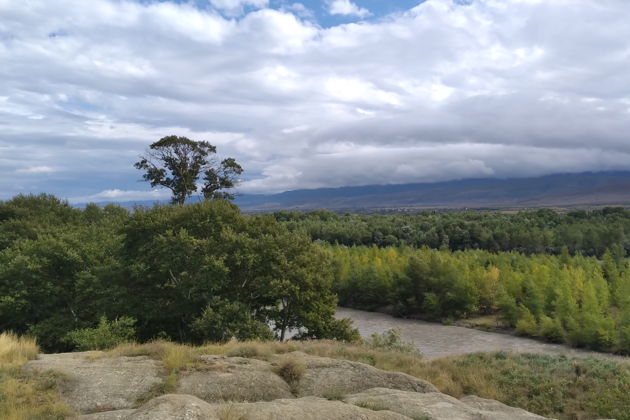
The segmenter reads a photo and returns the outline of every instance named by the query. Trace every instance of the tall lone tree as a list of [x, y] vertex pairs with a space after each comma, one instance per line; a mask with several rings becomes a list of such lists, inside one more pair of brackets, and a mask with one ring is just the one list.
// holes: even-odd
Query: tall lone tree
[[[185, 137], [171, 135], [163, 138], [151, 145], [145, 155], [140, 156], [141, 160], [133, 165], [138, 169], [146, 171], [142, 178], [150, 183], [152, 187], [161, 186], [172, 190], [172, 204], [184, 205], [186, 199], [192, 195], [195, 191], [200, 190], [205, 200], [220, 199], [234, 199], [234, 195], [224, 190], [234, 187], [238, 180], [237, 178], [243, 171], [242, 167], [232, 158], [227, 158], [219, 162], [214, 156], [216, 152], [216, 147], [205, 141], [194, 141]], [[203, 184], [198, 187], [198, 181], [201, 176]]]

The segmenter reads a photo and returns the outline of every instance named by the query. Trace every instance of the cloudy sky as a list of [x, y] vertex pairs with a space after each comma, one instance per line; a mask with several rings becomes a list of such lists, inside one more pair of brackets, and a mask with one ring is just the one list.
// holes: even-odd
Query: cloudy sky
[[169, 133], [217, 144], [220, 155], [235, 157], [246, 170], [241, 192], [266, 193], [301, 188], [433, 181], [477, 177], [505, 177], [594, 170], [630, 170], [630, 0], [269, 0], [0, 0], [0, 200], [21, 193], [49, 192], [73, 201], [138, 200], [169, 196], [149, 188], [133, 165], [148, 145]]

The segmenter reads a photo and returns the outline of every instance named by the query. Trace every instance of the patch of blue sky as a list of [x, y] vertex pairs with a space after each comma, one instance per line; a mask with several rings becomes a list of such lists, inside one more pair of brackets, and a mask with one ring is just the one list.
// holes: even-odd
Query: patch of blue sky
[[[360, 9], [364, 9], [369, 11], [369, 15], [364, 16], [335, 14], [330, 14], [330, 5], [334, 0], [269, 0], [268, 7], [279, 10], [289, 10], [298, 15], [300, 6], [294, 8], [290, 7], [297, 4], [304, 6], [306, 12], [299, 17], [314, 19], [321, 27], [330, 27], [346, 23], [361, 21], [377, 20], [391, 14], [405, 11], [413, 8], [427, 0], [350, 0]], [[201, 9], [212, 9], [211, 0], [137, 0], [142, 3], [165, 2], [173, 1], [177, 3], [185, 3], [192, 4]], [[257, 8], [250, 5], [245, 4], [242, 10], [246, 13]], [[465, 4], [472, 0], [454, 0], [456, 3]]]

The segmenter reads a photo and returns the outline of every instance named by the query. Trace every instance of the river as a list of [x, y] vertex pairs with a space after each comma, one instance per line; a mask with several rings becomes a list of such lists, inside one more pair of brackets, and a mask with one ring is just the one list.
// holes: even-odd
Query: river
[[362, 336], [367, 337], [374, 333], [381, 333], [393, 328], [399, 329], [403, 340], [413, 343], [422, 353], [426, 359], [431, 359], [477, 352], [503, 351], [554, 354], [562, 354], [575, 357], [592, 357], [630, 360], [630, 358], [571, 348], [565, 345], [546, 343], [527, 338], [498, 333], [487, 332], [463, 327], [445, 325], [416, 320], [396, 318], [386, 314], [343, 308], [337, 308], [336, 318], [352, 318], [355, 327], [360, 331]]

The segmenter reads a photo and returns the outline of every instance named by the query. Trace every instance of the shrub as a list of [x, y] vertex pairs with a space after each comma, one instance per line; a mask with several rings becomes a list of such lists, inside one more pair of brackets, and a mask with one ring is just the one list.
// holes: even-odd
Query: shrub
[[314, 339], [314, 338], [335, 340], [347, 342], [361, 342], [361, 336], [358, 330], [352, 326], [352, 320], [348, 318], [342, 319], [332, 319], [325, 323], [321, 329], [313, 328], [306, 334], [299, 334], [294, 337], [294, 339]]
[[401, 331], [398, 329], [390, 329], [381, 334], [373, 333], [370, 338], [366, 340], [366, 344], [370, 347], [374, 349], [387, 350], [408, 353], [417, 353], [418, 351], [413, 343], [403, 341], [401, 337]]
[[553, 319], [549, 317], [542, 315], [540, 322], [539, 335], [552, 342], [560, 343], [564, 342], [565, 338], [565, 332], [563, 328], [559, 319]]
[[135, 334], [135, 330], [134, 326], [136, 322], [135, 318], [125, 317], [118, 318], [112, 321], [108, 321], [105, 317], [101, 317], [98, 327], [92, 328], [86, 328], [72, 331], [66, 335], [65, 340], [73, 345], [79, 350], [104, 350], [112, 348], [122, 343], [133, 340]]
[[266, 340], [273, 339], [273, 333], [266, 324], [257, 320], [253, 319], [250, 309], [239, 302], [231, 302], [214, 297], [201, 315], [193, 321], [192, 329], [202, 341], [219, 342], [226, 342], [234, 338], [242, 341], [255, 339]]

